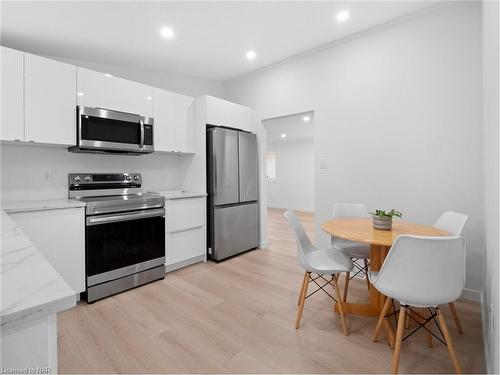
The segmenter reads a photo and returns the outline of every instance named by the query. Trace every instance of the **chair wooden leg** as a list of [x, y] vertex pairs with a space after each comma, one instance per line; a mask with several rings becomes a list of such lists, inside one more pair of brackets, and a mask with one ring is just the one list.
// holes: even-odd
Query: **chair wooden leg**
[[405, 320], [405, 329], [408, 329], [410, 325], [410, 316], [407, 314], [406, 313]]
[[380, 315], [374, 332], [372, 338], [373, 342], [375, 342], [378, 340], [378, 336], [383, 325], [386, 316], [388, 312], [391, 305], [391, 298], [387, 297], [384, 304], [382, 311]]
[[452, 316], [456, 326], [457, 330], [459, 334], [463, 334], [463, 330], [457, 313], [453, 302], [450, 302], [448, 305]]
[[304, 275], [302, 286], [299, 294], [300, 298], [299, 299], [299, 303], [297, 309], [295, 324], [295, 329], [298, 329], [300, 325], [300, 322], [305, 302], [305, 299], [307, 295], [307, 291], [309, 282], [310, 273], [306, 271]]
[[[304, 278], [300, 288], [299, 295], [297, 303], [297, 305], [300, 305], [302, 298], [302, 297], [304, 290]], [[307, 276], [307, 282], [309, 282], [309, 276]], [[307, 275], [307, 272], [305, 272], [305, 275]], [[303, 277], [306, 278], [306, 276]]]
[[348, 290], [349, 281], [350, 277], [350, 272], [346, 272], [344, 288], [343, 293], [342, 302], [346, 302]]
[[457, 358], [452, 340], [449, 332], [444, 318], [440, 310], [438, 310], [438, 321], [447, 345], [448, 350], [454, 367], [457, 374], [461, 374], [462, 373], [460, 365]]
[[400, 358], [400, 354], [402, 342], [402, 338], [404, 329], [404, 324], [406, 312], [406, 308], [404, 306], [400, 306], [396, 336], [392, 364], [392, 374], [397, 374], [398, 373]]
[[370, 282], [368, 276], [368, 260], [366, 259], [364, 259], [364, 264], [366, 275], [365, 273], [367, 288], [369, 290], [371, 286], [370, 287]]
[[333, 286], [335, 290], [337, 299], [337, 303], [340, 315], [342, 325], [344, 333], [347, 337], [349, 333], [348, 331], [344, 313], [343, 308], [343, 302], [340, 297], [340, 291], [338, 286], [337, 279], [336, 277], [332, 276], [332, 280]]

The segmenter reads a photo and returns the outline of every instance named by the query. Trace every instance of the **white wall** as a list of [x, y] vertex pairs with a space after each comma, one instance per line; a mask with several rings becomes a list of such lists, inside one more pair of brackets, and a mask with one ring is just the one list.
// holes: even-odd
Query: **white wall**
[[22, 146], [2, 144], [0, 148], [1, 164], [1, 183], [0, 188], [2, 201], [49, 199], [68, 198], [68, 173], [89, 172], [138, 172], [142, 173], [144, 189], [181, 189], [184, 181], [184, 169], [179, 167], [183, 159], [191, 158], [187, 156], [178, 156], [166, 154], [153, 154], [137, 156], [128, 156], [69, 153], [66, 148], [60, 148], [31, 145]]
[[[431, 225], [443, 211], [451, 209], [468, 214], [470, 218], [464, 231], [467, 242], [467, 287], [470, 296], [478, 299], [482, 286], [483, 238], [481, 88], [481, 6], [477, 3], [456, 3], [413, 19], [352, 38], [318, 53], [227, 84], [228, 99], [251, 107], [254, 111], [254, 125], [264, 152], [266, 139], [261, 120], [288, 114], [313, 110], [315, 114], [315, 204], [317, 236], [320, 245], [328, 244], [328, 237], [318, 225], [330, 218], [334, 201], [363, 202], [370, 208], [397, 208], [404, 213], [407, 220]], [[265, 195], [266, 185], [261, 185], [261, 236], [266, 239]], [[318, 169], [319, 158], [327, 158], [328, 169]], [[266, 181], [262, 170], [261, 181]]]
[[499, 14], [500, 8], [498, 2], [486, 1], [483, 5], [483, 82], [484, 134], [484, 195], [485, 249], [483, 303], [483, 329], [487, 369], [489, 373], [499, 373], [499, 331], [498, 327], [500, 318], [499, 307], [499, 190], [499, 94]]
[[277, 154], [277, 180], [267, 183], [267, 199], [269, 207], [307, 211], [314, 211], [314, 143], [313, 139], [304, 138], [302, 139], [293, 139], [271, 143], [268, 144], [268, 151], [275, 151]]

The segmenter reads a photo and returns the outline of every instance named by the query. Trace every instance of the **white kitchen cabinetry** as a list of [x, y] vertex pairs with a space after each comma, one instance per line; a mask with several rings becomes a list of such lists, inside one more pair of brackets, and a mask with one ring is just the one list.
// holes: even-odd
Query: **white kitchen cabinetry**
[[193, 197], [195, 198], [172, 199], [167, 199], [165, 207], [166, 211], [166, 269], [169, 271], [186, 266], [193, 263], [206, 260], [206, 242], [205, 209], [206, 201], [205, 197]]
[[230, 127], [247, 131], [252, 131], [252, 113], [249, 107], [244, 106], [211, 96], [205, 96], [206, 104], [206, 123], [210, 125]]
[[75, 292], [75, 294], [85, 291], [85, 215], [83, 206], [75, 208], [71, 208], [31, 211], [19, 212], [8, 212], [11, 218], [47, 259], [55, 269]]
[[112, 76], [106, 73], [102, 73], [79, 67], [77, 69], [77, 77], [78, 95], [77, 97], [78, 105], [93, 107], [97, 107], [137, 114], [149, 117], [152, 117], [152, 87], [132, 81]]
[[24, 105], [23, 101], [24, 89], [23, 85], [24, 79], [24, 57], [22, 52], [1, 46], [1, 53], [1, 139], [9, 141], [20, 141], [24, 140]]
[[192, 106], [194, 98], [157, 88], [153, 88], [153, 103], [154, 135], [155, 151], [194, 153], [194, 131], [193, 110]]
[[25, 78], [24, 82], [25, 104], [25, 133], [24, 140], [28, 142], [55, 144], [74, 145], [76, 138], [76, 66], [25, 53]]

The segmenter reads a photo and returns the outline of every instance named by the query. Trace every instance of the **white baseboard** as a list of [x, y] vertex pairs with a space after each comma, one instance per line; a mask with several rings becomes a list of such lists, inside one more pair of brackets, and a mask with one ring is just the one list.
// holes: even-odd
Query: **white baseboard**
[[462, 298], [476, 302], [481, 303], [482, 301], [482, 294], [480, 291], [464, 288], [461, 297]]
[[168, 265], [165, 266], [165, 269], [166, 273], [171, 272], [184, 267], [197, 263], [206, 261], [206, 257], [205, 255], [201, 255], [201, 256], [194, 257], [183, 261], [178, 262], [174, 264]]
[[268, 205], [268, 208], [272, 208], [288, 210], [301, 211], [305, 212], [309, 212], [314, 213], [314, 209], [296, 206], [284, 205], [276, 206], [278, 205]]

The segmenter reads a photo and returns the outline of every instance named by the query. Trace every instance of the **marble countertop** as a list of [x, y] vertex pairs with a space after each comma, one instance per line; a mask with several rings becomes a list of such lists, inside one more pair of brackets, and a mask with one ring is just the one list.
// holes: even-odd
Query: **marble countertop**
[[41, 200], [21, 201], [1, 202], [0, 204], [1, 208], [6, 212], [16, 212], [33, 211], [42, 210], [59, 209], [79, 207], [85, 207], [85, 203], [75, 199], [51, 199], [49, 200]]
[[10, 328], [43, 318], [76, 305], [75, 293], [39, 251], [8, 216], [5, 211], [1, 210], [1, 233], [0, 271], [1, 285], [1, 308], [0, 313], [2, 330]]
[[179, 199], [184, 198], [203, 197], [207, 195], [206, 193], [198, 192], [193, 192], [181, 190], [152, 190], [147, 192], [150, 192], [148, 193], [161, 195], [167, 199]]

